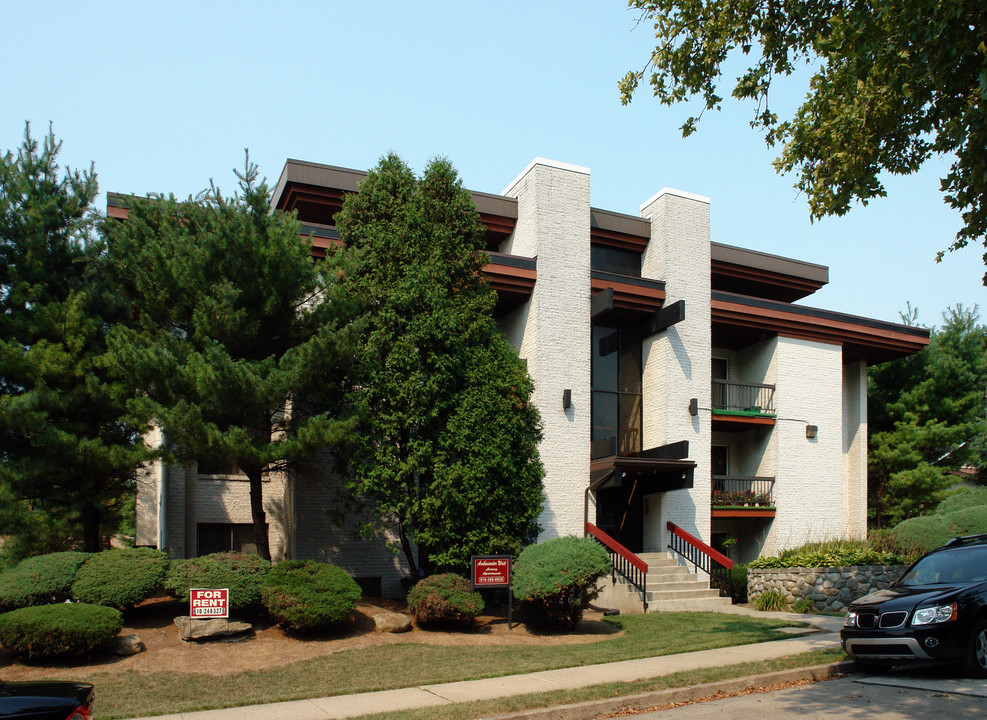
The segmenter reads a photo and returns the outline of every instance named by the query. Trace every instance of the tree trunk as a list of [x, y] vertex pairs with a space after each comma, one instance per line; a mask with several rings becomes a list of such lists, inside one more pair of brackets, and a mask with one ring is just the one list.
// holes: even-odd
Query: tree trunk
[[84, 548], [85, 552], [95, 553], [101, 551], [101, 540], [99, 523], [100, 517], [99, 509], [91, 503], [85, 503], [82, 509], [83, 534]]
[[419, 578], [419, 570], [409, 538], [403, 523], [399, 523], [399, 534], [401, 545], [410, 569], [412, 582], [417, 582]]
[[271, 558], [266, 517], [263, 505], [263, 495], [262, 468], [241, 468], [248, 478], [249, 482], [250, 503], [255, 542], [259, 556], [270, 562]]

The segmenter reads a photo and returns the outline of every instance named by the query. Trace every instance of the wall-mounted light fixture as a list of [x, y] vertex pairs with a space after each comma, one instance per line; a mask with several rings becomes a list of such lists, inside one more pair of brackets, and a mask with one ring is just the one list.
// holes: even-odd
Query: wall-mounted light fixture
[[571, 389], [564, 389], [563, 392], [562, 405], [564, 410], [570, 409], [571, 405]]
[[698, 415], [698, 398], [692, 398], [689, 402], [689, 414], [694, 417]]
[[815, 439], [818, 434], [818, 427], [815, 425], [806, 425], [805, 433], [807, 439]]

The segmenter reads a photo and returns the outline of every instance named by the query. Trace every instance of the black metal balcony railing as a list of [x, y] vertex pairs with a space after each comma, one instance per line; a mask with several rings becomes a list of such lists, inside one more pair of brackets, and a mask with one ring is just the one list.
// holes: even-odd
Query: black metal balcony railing
[[719, 476], [713, 475], [712, 483], [711, 503], [713, 507], [774, 507], [773, 488], [776, 479], [772, 477], [738, 476]]
[[770, 415], [775, 415], [773, 397], [775, 389], [773, 385], [736, 382], [718, 379], [712, 379], [712, 409], [716, 410], [736, 413]]

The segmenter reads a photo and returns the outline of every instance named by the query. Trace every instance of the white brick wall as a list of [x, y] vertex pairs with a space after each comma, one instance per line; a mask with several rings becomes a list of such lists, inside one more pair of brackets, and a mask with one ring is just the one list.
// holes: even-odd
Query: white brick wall
[[[590, 264], [590, 181], [588, 169], [536, 158], [503, 194], [518, 198], [518, 221], [512, 237], [504, 246], [506, 252], [537, 258], [537, 281], [530, 301], [505, 323], [506, 331], [526, 361], [535, 386], [533, 400], [541, 413], [545, 437], [539, 449], [545, 472], [546, 506], [539, 520], [543, 538], [583, 534], [583, 493], [589, 481], [591, 409]], [[572, 390], [572, 405], [567, 411], [561, 407], [564, 389]]]
[[711, 399], [710, 250], [709, 199], [665, 188], [641, 207], [641, 215], [652, 219], [651, 239], [642, 259], [643, 277], [662, 279], [666, 284], [666, 304], [685, 299], [685, 320], [644, 342], [643, 400], [644, 448], [685, 440], [690, 442], [690, 458], [696, 461], [694, 489], [665, 492], [659, 512], [649, 512], [646, 518], [645, 536], [648, 550], [661, 550], [667, 545], [666, 521], [670, 520], [701, 539], [708, 540], [710, 528], [710, 466], [711, 422], [708, 410], [693, 418], [688, 411], [690, 398], [697, 398], [700, 406], [708, 409]]
[[[810, 541], [841, 537], [844, 531], [843, 429], [842, 352], [841, 346], [779, 336], [775, 356], [777, 375], [775, 400], [779, 419], [772, 432], [777, 458], [775, 493], [777, 513], [763, 549], [763, 554], [769, 554]], [[806, 439], [806, 424], [818, 425], [818, 437]]]
[[867, 437], [868, 433], [867, 408], [867, 381], [866, 364], [863, 360], [843, 365], [843, 416], [844, 488], [846, 511], [844, 534], [849, 537], [866, 537], [867, 531]]

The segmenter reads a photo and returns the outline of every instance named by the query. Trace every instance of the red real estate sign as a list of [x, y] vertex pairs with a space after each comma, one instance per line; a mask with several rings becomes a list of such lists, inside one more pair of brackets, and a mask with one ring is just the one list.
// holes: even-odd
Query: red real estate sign
[[474, 589], [479, 588], [509, 588], [511, 583], [511, 555], [486, 555], [484, 556], [472, 556], [471, 583]]
[[229, 618], [229, 588], [217, 589], [192, 588], [190, 592], [190, 619]]

